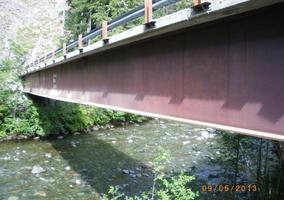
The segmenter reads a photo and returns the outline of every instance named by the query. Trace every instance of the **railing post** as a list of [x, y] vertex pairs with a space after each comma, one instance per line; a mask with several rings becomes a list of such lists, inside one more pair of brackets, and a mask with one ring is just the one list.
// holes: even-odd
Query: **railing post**
[[52, 60], [54, 64], [55, 61], [55, 49], [53, 47], [52, 52]]
[[79, 34], [78, 37], [78, 48], [81, 54], [82, 51], [83, 53], [83, 38], [82, 34]]
[[201, 0], [194, 0], [194, 6], [197, 6], [201, 4]]
[[108, 43], [109, 40], [108, 35], [108, 22], [107, 21], [103, 21], [102, 24], [102, 39], [104, 43]]
[[149, 28], [154, 27], [155, 22], [153, 20], [153, 11], [152, 0], [144, 0], [144, 24]]
[[63, 50], [63, 56], [65, 60], [66, 58], [66, 53], [67, 55], [66, 47], [66, 43], [63, 43], [62, 52]]
[[211, 3], [204, 0], [202, 4], [201, 1], [202, 0], [194, 0], [194, 2], [193, 7], [192, 7], [195, 12], [200, 12], [208, 10]]

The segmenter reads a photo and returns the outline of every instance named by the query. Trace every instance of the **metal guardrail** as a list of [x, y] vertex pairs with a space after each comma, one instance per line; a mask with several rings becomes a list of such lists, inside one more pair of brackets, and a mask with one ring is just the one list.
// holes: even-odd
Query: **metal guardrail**
[[[123, 25], [141, 17], [145, 15], [151, 15], [150, 18], [152, 18], [152, 11], [155, 11], [167, 6], [174, 4], [182, 0], [145, 0], [145, 4], [140, 6], [114, 19], [110, 21], [106, 28], [107, 30], [111, 30], [115, 28]], [[79, 42], [81, 42], [82, 47], [82, 43], [86, 43], [90, 40], [102, 34], [102, 32], [104, 27], [100, 27], [90, 31], [90, 32], [83, 36], [81, 41], [77, 40], [71, 42], [67, 44], [66, 45], [66, 49], [60, 48], [56, 49], [55, 51], [51, 52], [44, 56], [36, 60], [28, 65], [27, 68], [28, 69], [32, 67], [45, 61], [45, 60], [53, 58], [60, 53], [65, 51], [66, 53], [69, 50], [77, 47], [80, 46]], [[151, 7], [151, 12], [150, 14], [144, 9], [148, 7], [147, 6], [148, 3]], [[200, 4], [200, 0], [194, 0], [194, 5], [197, 6]]]

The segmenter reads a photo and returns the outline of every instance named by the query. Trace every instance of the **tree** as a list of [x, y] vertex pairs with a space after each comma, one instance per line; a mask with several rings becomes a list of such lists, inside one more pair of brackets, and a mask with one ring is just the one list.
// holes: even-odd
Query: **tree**
[[68, 0], [67, 2], [70, 8], [68, 9], [66, 17], [65, 30], [70, 33], [69, 38], [73, 38], [73, 39], [77, 38], [80, 33], [84, 34], [88, 31], [88, 26], [92, 25], [89, 28], [93, 29], [101, 26], [102, 21], [106, 20], [109, 21], [138, 6], [143, 4], [143, 0]]

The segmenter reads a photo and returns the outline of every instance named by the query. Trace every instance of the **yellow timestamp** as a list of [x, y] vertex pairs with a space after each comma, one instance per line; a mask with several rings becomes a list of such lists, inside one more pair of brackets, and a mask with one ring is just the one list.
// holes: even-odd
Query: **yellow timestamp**
[[236, 192], [240, 193], [249, 192], [257, 192], [257, 185], [255, 184], [221, 184], [215, 185], [207, 184], [203, 184], [201, 187], [201, 192]]

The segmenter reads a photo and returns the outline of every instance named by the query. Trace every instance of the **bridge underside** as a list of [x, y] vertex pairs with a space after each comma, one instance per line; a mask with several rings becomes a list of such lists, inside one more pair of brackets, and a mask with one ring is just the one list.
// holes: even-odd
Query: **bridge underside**
[[284, 14], [282, 6], [268, 8], [218, 21], [189, 28], [170, 34], [163, 35], [81, 58], [58, 66], [33, 73], [25, 76], [26, 92], [37, 95], [55, 99], [99, 106], [152, 116], [162, 117], [197, 124], [263, 137], [284, 140], [284, 27], [282, 21]]

